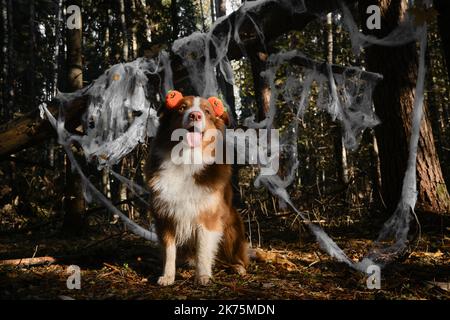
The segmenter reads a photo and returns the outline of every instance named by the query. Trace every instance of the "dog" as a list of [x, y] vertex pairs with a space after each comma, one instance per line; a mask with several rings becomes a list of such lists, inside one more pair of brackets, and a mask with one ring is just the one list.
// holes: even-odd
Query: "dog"
[[[194, 96], [183, 97], [178, 91], [168, 93], [165, 106], [160, 115], [160, 125], [153, 141], [145, 168], [146, 181], [150, 191], [150, 213], [154, 219], [156, 230], [165, 256], [163, 271], [157, 282], [161, 286], [173, 285], [175, 278], [177, 253], [183, 252], [191, 262], [194, 261], [196, 272], [196, 282], [201, 285], [207, 285], [212, 277], [212, 269], [215, 259], [219, 257], [241, 274], [245, 274], [248, 263], [248, 244], [246, 240], [244, 225], [241, 217], [232, 205], [231, 166], [211, 161], [211, 153], [206, 154], [206, 148], [215, 141], [205, 138], [205, 133], [211, 131], [223, 134], [229, 122], [228, 113], [223, 111], [223, 106], [217, 98], [206, 99]], [[174, 149], [179, 147], [180, 155], [177, 160], [201, 156], [203, 160], [198, 163], [190, 163], [174, 161]], [[184, 132], [183, 141], [172, 141], [172, 134], [177, 130]]]

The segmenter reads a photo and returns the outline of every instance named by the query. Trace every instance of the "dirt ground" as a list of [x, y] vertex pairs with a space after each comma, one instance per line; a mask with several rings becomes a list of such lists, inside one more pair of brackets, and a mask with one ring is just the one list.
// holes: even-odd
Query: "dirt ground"
[[[177, 270], [176, 282], [173, 286], [161, 288], [155, 284], [161, 270], [161, 262], [158, 249], [151, 244], [117, 228], [107, 231], [91, 230], [81, 237], [69, 239], [51, 227], [43, 227], [25, 232], [4, 232], [0, 234], [0, 259], [11, 259], [47, 256], [55, 257], [57, 261], [49, 265], [31, 266], [0, 266], [0, 299], [182, 299], [422, 299], [450, 299], [450, 245], [449, 228], [443, 224], [430, 227], [422, 226], [422, 237], [411, 244], [409, 252], [401, 259], [383, 269], [381, 275], [381, 289], [367, 289], [366, 276], [330, 258], [306, 231], [301, 233], [292, 231], [289, 226], [290, 220], [277, 219], [261, 229], [262, 238], [259, 259], [253, 260], [246, 276], [239, 276], [220, 263], [214, 267], [214, 282], [205, 288], [194, 284], [194, 273], [192, 267], [180, 266]], [[327, 229], [331, 236], [352, 259], [358, 260], [367, 252], [372, 240], [376, 238], [375, 226], [357, 226], [345, 227]], [[69, 274], [66, 267], [73, 264], [81, 267], [81, 289], [68, 289], [66, 283]]]

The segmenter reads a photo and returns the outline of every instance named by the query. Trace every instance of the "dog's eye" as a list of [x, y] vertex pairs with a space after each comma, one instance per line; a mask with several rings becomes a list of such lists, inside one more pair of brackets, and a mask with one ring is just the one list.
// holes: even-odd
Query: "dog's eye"
[[206, 114], [210, 115], [211, 114], [209, 110], [207, 108], [205, 111]]
[[186, 108], [186, 105], [182, 104], [184, 105], [181, 105], [178, 109], [179, 112], [184, 112]]

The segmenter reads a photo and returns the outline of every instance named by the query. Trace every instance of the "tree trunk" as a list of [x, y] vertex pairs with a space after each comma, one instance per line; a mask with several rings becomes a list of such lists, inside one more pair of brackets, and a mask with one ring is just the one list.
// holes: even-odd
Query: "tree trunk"
[[[436, 150], [438, 155], [441, 160], [442, 158], [444, 149], [443, 151], [442, 147], [444, 146], [443, 142], [441, 129], [440, 122], [441, 117], [440, 112], [440, 107], [436, 100], [435, 92], [433, 90], [429, 90], [427, 96], [428, 104], [429, 118], [433, 128], [433, 132], [435, 137], [436, 146]], [[434, 79], [433, 70], [433, 62], [431, 58], [430, 50], [428, 50], [426, 54], [426, 64], [428, 72], [428, 76], [426, 78], [426, 87], [433, 88], [434, 84], [433, 77]]]
[[102, 173], [102, 181], [103, 191], [104, 195], [108, 198], [111, 198], [111, 184], [109, 175], [109, 171], [105, 170], [103, 170]]
[[[335, 127], [335, 131], [333, 135], [334, 140], [334, 144], [337, 166], [337, 175], [338, 179], [341, 184], [347, 184], [349, 180], [348, 175], [347, 153], [343, 143], [342, 131], [340, 125], [336, 123]], [[327, 16], [327, 23], [326, 42], [326, 51], [327, 61], [330, 65], [334, 63], [334, 49], [333, 18], [333, 14], [330, 12]]]
[[[218, 80], [219, 86], [223, 94], [227, 104], [231, 110], [228, 110], [231, 112], [232, 118], [236, 121], [235, 103], [234, 86], [228, 83], [225, 79], [221, 73], [219, 66], [217, 69]], [[215, 4], [217, 17], [218, 18], [226, 15], [226, 0], [216, 0]]]
[[4, 14], [3, 18], [4, 28], [4, 49], [3, 53], [4, 57], [3, 63], [3, 86], [4, 84], [3, 101], [4, 115], [7, 118], [11, 118], [14, 112], [13, 110], [15, 90], [15, 71], [14, 38], [13, 15], [13, 7], [12, 0], [7, 0], [9, 1], [4, 1]]
[[226, 15], [226, 0], [215, 0], [215, 7], [216, 15], [217, 17], [221, 17]]
[[179, 27], [178, 10], [177, 1], [175, 0], [171, 0], [171, 7], [170, 5], [171, 14], [172, 34], [172, 38], [174, 42], [178, 37], [179, 33]]
[[440, 36], [441, 38], [448, 75], [449, 79], [450, 77], [450, 19], [450, 1], [446, 0], [434, 0], [434, 5], [438, 11], [439, 15], [438, 16], [438, 23]]
[[[266, 116], [267, 112], [269, 111], [270, 105], [271, 90], [269, 84], [266, 79], [261, 76], [261, 72], [265, 71], [267, 66], [268, 53], [257, 50], [251, 46], [247, 48], [248, 57], [250, 61], [253, 80], [253, 84], [255, 93], [255, 98], [257, 106], [257, 117], [258, 121], [262, 121]], [[248, 0], [253, 1], [255, 0]]]
[[120, 19], [122, 30], [122, 40], [123, 44], [122, 49], [122, 55], [123, 61], [128, 61], [129, 57], [129, 50], [128, 45], [129, 47], [128, 36], [127, 27], [126, 23], [125, 6], [125, 0], [119, 0], [120, 10]]
[[[125, 202], [127, 199], [127, 188], [126, 184], [122, 183], [123, 182], [118, 181], [119, 188], [118, 193], [120, 203], [121, 202]], [[128, 162], [127, 159], [122, 159], [121, 163], [120, 164], [120, 169], [119, 174], [123, 176], [126, 176], [127, 174], [126, 170], [128, 166]], [[128, 217], [130, 217], [130, 213], [128, 209], [128, 204], [124, 203], [121, 207], [122, 212], [123, 211], [128, 211]]]
[[68, 75], [67, 81], [68, 83], [68, 89], [72, 92], [82, 88], [83, 86], [82, 63], [82, 29], [67, 29], [67, 53]]
[[[433, 0], [434, 5], [438, 11], [438, 21], [439, 35], [441, 39], [441, 42], [443, 54], [447, 71], [448, 79], [450, 79], [450, 32], [449, 34], [450, 26], [450, 1], [446, 0]], [[443, 104], [443, 112], [447, 122], [450, 117], [450, 106], [447, 104]]]
[[204, 5], [202, 0], [199, 0], [200, 12], [201, 21], [202, 25], [202, 32], [206, 32], [205, 18], [204, 11]]
[[[383, 199], [390, 210], [394, 210], [399, 199], [408, 156], [408, 142], [411, 131], [411, 117], [415, 95], [415, 88], [417, 76], [418, 58], [415, 42], [399, 47], [388, 47], [372, 46], [367, 49], [367, 63], [370, 70], [384, 75], [384, 80], [378, 84], [374, 93], [374, 101], [376, 112], [381, 120], [381, 124], [375, 128], [379, 149], [381, 171]], [[424, 211], [438, 213], [447, 212], [450, 206], [449, 195], [443, 177], [433, 138], [432, 129], [428, 118], [425, 112], [421, 127], [417, 163], [417, 169], [418, 197], [417, 208]], [[374, 32], [378, 37], [385, 36], [396, 27], [404, 15], [407, 8], [407, 0], [382, 0], [378, 1], [367, 1], [367, 5], [372, 4], [379, 5], [382, 13], [381, 30]]]
[[[221, 73], [218, 66], [217, 71], [217, 75], [219, 87], [223, 94], [226, 102], [230, 109], [229, 111], [231, 114], [233, 120], [231, 124], [232, 127], [237, 125], [237, 116], [235, 107], [235, 103], [234, 86], [228, 83], [225, 79]], [[233, 206], [240, 207], [242, 203], [241, 195], [239, 185], [239, 166], [236, 164], [232, 164], [232, 177], [233, 199]], [[216, 0], [215, 5], [217, 18], [221, 17], [226, 15], [226, 0]]]
[[30, 101], [30, 106], [32, 110], [36, 107], [35, 103], [36, 99], [35, 82], [34, 84], [35, 78], [35, 71], [36, 67], [35, 62], [35, 49], [36, 45], [35, 22], [35, 5], [34, 0], [31, 0], [29, 6], [29, 15], [30, 13], [29, 22], [29, 28], [30, 38], [29, 42], [30, 58], [30, 62], [28, 76], [29, 87]]
[[110, 42], [111, 34], [111, 29], [110, 27], [112, 23], [110, 18], [111, 14], [111, 10], [112, 9], [108, 8], [106, 14], [105, 20], [104, 23], [105, 27], [104, 46], [103, 55], [103, 59], [107, 66], [111, 65], [110, 64], [111, 52], [111, 40]]
[[259, 52], [251, 50], [248, 50], [249, 57], [253, 79], [253, 83], [257, 108], [257, 118], [259, 122], [264, 119], [270, 107], [270, 102], [271, 90], [269, 84], [266, 79], [261, 76], [261, 72], [266, 70], [266, 62], [268, 57], [268, 53]]
[[215, 0], [210, 0], [210, 11], [212, 24], [214, 23], [216, 19], [214, 7], [215, 5]]
[[[83, 218], [83, 214], [85, 209], [85, 205], [80, 178], [75, 172], [72, 172], [70, 162], [66, 156], [66, 189], [64, 201], [64, 211], [65, 213], [63, 225], [63, 231], [69, 234], [74, 235], [78, 234], [82, 231], [84, 223]], [[82, 29], [67, 29], [67, 53], [68, 75], [67, 81], [69, 90], [74, 91], [83, 88], [82, 61]], [[71, 4], [80, 5], [80, 3], [73, 2], [67, 3], [67, 7]]]
[[2, 31], [4, 36], [2, 46], [2, 74], [1, 78], [2, 82], [2, 101], [1, 116], [2, 120], [9, 118], [9, 111], [7, 107], [9, 102], [8, 95], [9, 88], [8, 87], [8, 64], [9, 66], [8, 52], [9, 42], [8, 44], [9, 37], [5, 35], [9, 35], [8, 24], [8, 11], [7, 0], [2, 0]]
[[[60, 67], [59, 64], [60, 58], [61, 32], [61, 28], [63, 24], [62, 20], [63, 2], [62, 0], [57, 0], [56, 5], [55, 22], [53, 30], [55, 37], [53, 57], [53, 78], [52, 85], [51, 96], [56, 96], [58, 92], [58, 83]], [[55, 139], [50, 139], [48, 146], [48, 156], [49, 164], [52, 168], [55, 163]]]
[[132, 17], [133, 17], [131, 25], [131, 38], [132, 56], [135, 60], [138, 56], [138, 49], [137, 30], [137, 20], [136, 1], [138, 0], [131, 0], [131, 5]]
[[63, 6], [62, 0], [58, 0], [57, 3], [57, 7], [56, 20], [54, 28], [55, 40], [54, 46], [53, 65], [54, 63], [53, 70], [54, 73], [53, 78], [53, 96], [56, 96], [58, 89], [59, 67], [59, 60], [61, 33], [61, 28], [63, 24], [62, 21], [62, 4]]

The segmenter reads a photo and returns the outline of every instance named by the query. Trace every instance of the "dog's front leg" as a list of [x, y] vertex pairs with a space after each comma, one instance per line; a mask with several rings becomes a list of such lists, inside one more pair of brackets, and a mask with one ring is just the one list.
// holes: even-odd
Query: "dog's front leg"
[[197, 232], [196, 275], [196, 280], [198, 284], [204, 285], [208, 284], [210, 279], [212, 275], [212, 267], [218, 247], [220, 241], [222, 237], [222, 232], [209, 230], [202, 225], [199, 225]]
[[163, 241], [163, 245], [165, 252], [164, 274], [158, 279], [158, 284], [162, 286], [167, 286], [173, 284], [175, 279], [176, 265], [175, 266], [176, 260], [176, 244], [174, 239], [166, 239]]

